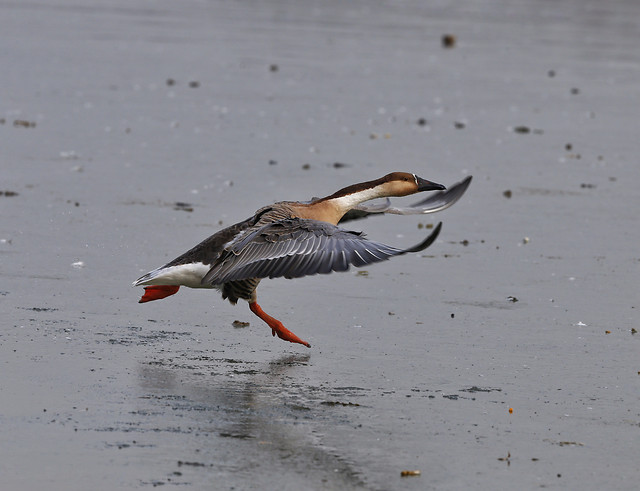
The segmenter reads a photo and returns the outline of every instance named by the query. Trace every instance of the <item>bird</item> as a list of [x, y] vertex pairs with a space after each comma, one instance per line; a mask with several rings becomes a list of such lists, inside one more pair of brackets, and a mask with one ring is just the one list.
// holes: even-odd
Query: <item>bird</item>
[[[180, 286], [195, 288], [215, 288], [234, 305], [241, 299], [248, 301], [250, 310], [270, 327], [273, 335], [290, 342], [312, 347], [285, 327], [281, 321], [265, 313], [257, 301], [256, 290], [261, 279], [283, 277], [290, 279], [311, 275], [345, 271], [351, 266], [359, 267], [386, 260], [392, 257], [422, 251], [434, 242], [441, 230], [441, 221], [426, 239], [412, 247], [401, 249], [368, 239], [361, 233], [338, 227], [338, 223], [375, 214], [389, 213], [402, 215], [432, 213], [449, 207], [463, 195], [471, 180], [471, 175], [447, 190], [445, 186], [405, 172], [393, 172], [377, 179], [347, 186], [328, 196], [307, 201], [282, 201], [260, 208], [250, 217], [215, 233], [172, 261], [145, 274], [133, 282], [133, 286], [144, 286], [145, 290], [138, 303], [144, 303], [165, 298], [178, 292]], [[400, 197], [427, 191], [439, 191], [426, 199], [408, 207], [393, 207], [388, 197]], [[377, 198], [387, 198], [381, 203], [364, 203]]]

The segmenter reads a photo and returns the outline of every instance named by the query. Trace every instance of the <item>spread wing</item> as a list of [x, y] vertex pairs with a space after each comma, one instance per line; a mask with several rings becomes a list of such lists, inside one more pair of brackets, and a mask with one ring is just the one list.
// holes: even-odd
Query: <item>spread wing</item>
[[358, 267], [386, 260], [394, 256], [424, 250], [434, 242], [440, 232], [441, 222], [423, 242], [407, 249], [401, 249], [366, 239], [362, 233], [348, 231], [322, 221], [294, 218], [270, 223], [242, 236], [225, 250], [202, 280], [202, 284], [219, 285], [226, 282], [254, 278], [273, 278], [278, 277], [293, 278], [348, 270], [351, 265]]

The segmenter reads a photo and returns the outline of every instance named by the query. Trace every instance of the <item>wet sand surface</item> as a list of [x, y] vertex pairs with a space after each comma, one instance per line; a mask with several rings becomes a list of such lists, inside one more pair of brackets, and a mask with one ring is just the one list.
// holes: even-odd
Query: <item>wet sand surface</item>
[[[34, 2], [1, 2], [0, 167], [0, 479], [3, 489], [115, 490], [158, 487], [188, 489], [636, 489], [640, 474], [640, 338], [638, 320], [640, 173], [637, 160], [640, 57], [639, 2], [484, 1], [465, 6], [454, 2], [302, 2], [148, 1]], [[312, 345], [311, 350], [280, 341], [242, 304], [233, 307], [211, 291], [187, 290], [163, 301], [140, 305], [131, 281], [271, 201], [327, 195], [348, 184], [379, 177], [393, 170], [404, 170], [450, 185], [472, 173], [474, 180], [460, 203], [438, 215], [373, 217], [344, 225], [397, 247], [422, 241], [429, 225], [444, 221], [440, 239], [427, 251], [347, 273], [301, 279], [264, 281], [258, 290], [262, 307]], [[420, 477], [401, 477], [402, 470], [421, 470]]]

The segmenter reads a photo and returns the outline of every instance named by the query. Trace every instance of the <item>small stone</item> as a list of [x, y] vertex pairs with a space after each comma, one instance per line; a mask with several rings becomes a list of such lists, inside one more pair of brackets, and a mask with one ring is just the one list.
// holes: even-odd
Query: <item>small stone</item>
[[445, 48], [452, 48], [456, 45], [457, 40], [456, 36], [452, 34], [444, 34], [441, 39], [442, 46]]
[[531, 132], [530, 128], [526, 126], [522, 125], [514, 127], [514, 132], [522, 134], [527, 134]]
[[420, 470], [404, 470], [402, 471], [401, 472], [401, 476], [404, 477], [414, 477], [422, 475]]

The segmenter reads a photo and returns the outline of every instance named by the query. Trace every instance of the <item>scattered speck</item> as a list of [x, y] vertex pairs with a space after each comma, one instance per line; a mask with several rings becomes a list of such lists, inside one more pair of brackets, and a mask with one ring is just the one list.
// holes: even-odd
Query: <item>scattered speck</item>
[[512, 196], [512, 191], [510, 190], [506, 190], [503, 192], [503, 196], [506, 198], [510, 199]]
[[35, 128], [37, 123], [33, 121], [21, 120], [18, 119], [13, 121], [13, 126], [16, 127], [31, 128]]
[[442, 46], [445, 48], [452, 48], [455, 46], [457, 39], [455, 35], [451, 34], [444, 34], [441, 39]]
[[80, 269], [84, 267], [85, 265], [86, 264], [82, 261], [78, 261], [73, 263], [72, 262], [71, 266], [76, 269]]
[[179, 211], [193, 212], [194, 209], [192, 205], [188, 203], [184, 202], [176, 202], [173, 209]]
[[416, 477], [421, 475], [421, 471], [419, 470], [405, 470], [401, 471], [401, 476], [404, 477]]
[[61, 151], [59, 154], [62, 159], [72, 160], [76, 160], [80, 157], [79, 156], [74, 150], [69, 150], [71, 151]]

